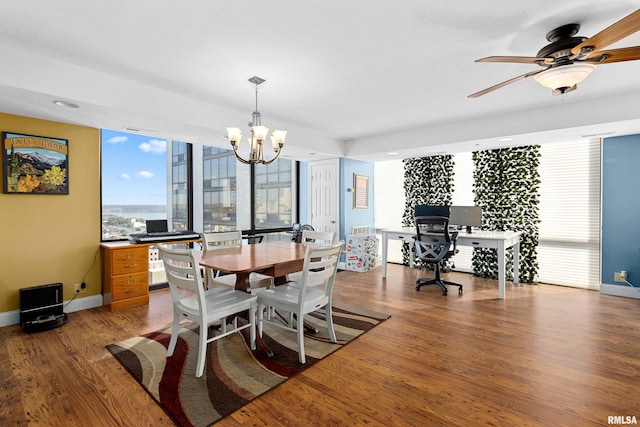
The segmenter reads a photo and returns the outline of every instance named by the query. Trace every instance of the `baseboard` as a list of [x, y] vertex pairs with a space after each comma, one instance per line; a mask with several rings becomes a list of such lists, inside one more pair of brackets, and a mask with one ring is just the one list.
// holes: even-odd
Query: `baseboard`
[[19, 310], [18, 310], [13, 311], [0, 313], [0, 327], [8, 326], [11, 325], [18, 324], [20, 320], [19, 317]]
[[622, 285], [600, 284], [600, 293], [608, 295], [626, 297], [631, 298], [640, 299], [640, 287], [635, 287], [627, 285]]
[[[103, 305], [103, 299], [102, 295], [95, 295], [82, 298], [75, 298], [72, 302], [64, 301], [64, 312], [69, 313], [82, 310], [99, 307]], [[18, 310], [8, 312], [0, 313], [0, 327], [12, 325], [20, 323], [20, 311]]]

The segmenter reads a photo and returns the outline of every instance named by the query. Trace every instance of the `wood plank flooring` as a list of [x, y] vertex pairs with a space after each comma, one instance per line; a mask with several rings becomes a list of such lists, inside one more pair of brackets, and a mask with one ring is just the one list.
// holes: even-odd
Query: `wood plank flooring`
[[[445, 298], [434, 285], [414, 291], [415, 279], [431, 273], [390, 264], [387, 280], [382, 280], [380, 268], [368, 273], [339, 272], [333, 298], [389, 314], [393, 317], [338, 351], [220, 422], [215, 426], [477, 426], [610, 426], [609, 416], [635, 416], [640, 423], [640, 300], [602, 295], [598, 292], [545, 285], [507, 285], [505, 301], [497, 299], [497, 282], [459, 273], [444, 274], [448, 279], [465, 285], [462, 297], [453, 291]], [[27, 335], [17, 325], [0, 328], [0, 426], [170, 426], [174, 423], [104, 348], [107, 344], [166, 327], [171, 321], [170, 296], [167, 290], [152, 291], [150, 305], [109, 312], [101, 308], [71, 313], [67, 324], [54, 330]]]

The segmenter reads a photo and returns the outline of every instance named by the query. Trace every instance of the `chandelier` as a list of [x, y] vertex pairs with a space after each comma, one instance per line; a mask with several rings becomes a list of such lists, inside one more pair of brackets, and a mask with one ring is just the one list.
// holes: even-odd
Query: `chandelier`
[[284, 144], [287, 132], [282, 130], [276, 130], [272, 132], [271, 141], [275, 155], [271, 160], [265, 160], [263, 146], [269, 131], [267, 127], [261, 125], [261, 115], [258, 109], [258, 86], [266, 80], [255, 76], [247, 80], [255, 85], [256, 101], [256, 105], [255, 110], [252, 114], [252, 121], [248, 123], [251, 129], [251, 135], [249, 139], [250, 152], [248, 161], [241, 157], [237, 151], [242, 138], [242, 131], [238, 128], [226, 128], [227, 132], [227, 136], [233, 148], [234, 155], [241, 163], [248, 164], [269, 164], [275, 161], [278, 157]]

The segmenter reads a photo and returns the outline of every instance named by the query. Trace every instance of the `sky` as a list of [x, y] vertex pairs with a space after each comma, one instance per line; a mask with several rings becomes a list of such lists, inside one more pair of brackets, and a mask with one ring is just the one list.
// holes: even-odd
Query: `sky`
[[102, 129], [102, 205], [167, 205], [167, 178], [166, 174], [167, 162], [166, 155], [167, 143], [165, 139], [122, 132]]

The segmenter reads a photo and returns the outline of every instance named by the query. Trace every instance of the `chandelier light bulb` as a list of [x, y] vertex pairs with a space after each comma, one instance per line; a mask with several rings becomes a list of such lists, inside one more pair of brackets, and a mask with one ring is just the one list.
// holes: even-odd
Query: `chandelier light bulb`
[[253, 126], [252, 129], [255, 137], [261, 144], [266, 138], [269, 130], [267, 127], [263, 126]]

